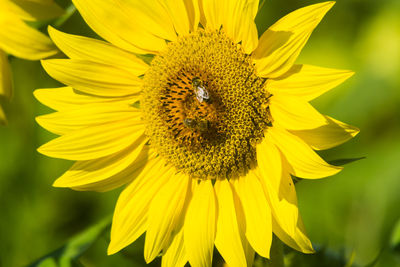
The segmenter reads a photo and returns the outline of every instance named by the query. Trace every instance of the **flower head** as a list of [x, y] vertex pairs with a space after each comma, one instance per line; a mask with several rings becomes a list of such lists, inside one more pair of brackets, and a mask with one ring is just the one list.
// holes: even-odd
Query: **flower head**
[[[53, 18], [62, 14], [62, 9], [51, 0], [38, 0], [34, 1], [26, 0], [0, 0], [1, 9], [0, 14], [0, 97], [10, 98], [12, 94], [12, 83], [11, 70], [7, 58], [7, 54], [30, 60], [38, 60], [56, 54], [58, 50], [54, 46], [49, 38], [37, 30], [28, 26], [24, 21], [35, 21]], [[5, 122], [5, 115], [0, 105], [0, 123]]]
[[[334, 2], [327, 2], [306, 7], [289, 14], [270, 27], [259, 39], [254, 21], [258, 8], [258, 1], [241, 0], [237, 1], [191, 0], [171, 1], [74, 0], [75, 4], [85, 20], [107, 42], [66, 34], [50, 28], [50, 36], [56, 44], [70, 59], [45, 60], [42, 65], [50, 75], [69, 87], [36, 90], [35, 95], [41, 102], [58, 112], [36, 118], [39, 124], [60, 136], [39, 148], [40, 152], [48, 156], [77, 161], [74, 165], [55, 182], [55, 186], [83, 190], [106, 191], [127, 184], [120, 196], [115, 210], [108, 253], [113, 254], [127, 246], [146, 232], [144, 255], [148, 263], [161, 253], [164, 266], [183, 266], [188, 260], [192, 266], [211, 266], [214, 244], [229, 266], [250, 266], [255, 253], [268, 258], [273, 233], [289, 246], [305, 253], [314, 252], [307, 236], [297, 207], [297, 198], [291, 175], [303, 178], [320, 178], [336, 174], [341, 168], [327, 163], [313, 151], [340, 145], [357, 134], [357, 129], [317, 112], [308, 102], [349, 78], [353, 72], [293, 64], [313, 30]], [[143, 54], [153, 54], [150, 65], [142, 61]]]

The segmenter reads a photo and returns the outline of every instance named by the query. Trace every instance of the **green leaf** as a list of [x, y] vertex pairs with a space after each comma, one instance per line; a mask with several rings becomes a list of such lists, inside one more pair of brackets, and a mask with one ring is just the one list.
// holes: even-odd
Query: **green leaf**
[[399, 219], [396, 224], [393, 230], [390, 242], [390, 245], [393, 249], [398, 250], [400, 251], [400, 219]]
[[365, 159], [367, 157], [357, 157], [359, 158], [354, 158], [340, 159], [329, 161], [328, 163], [332, 165], [338, 166], [342, 166], [359, 160]]
[[346, 258], [344, 254], [344, 250], [339, 252], [336, 252], [325, 247], [321, 247], [314, 244], [314, 247], [316, 251], [314, 254], [304, 254], [300, 252], [294, 250], [286, 246], [284, 247], [285, 251], [284, 266], [289, 267], [340, 267], [346, 266], [346, 262], [350, 262]]
[[[365, 157], [357, 157], [359, 158], [354, 158], [340, 159], [328, 161], [329, 164], [337, 166], [342, 166], [350, 163], [353, 162], [367, 158]], [[304, 179], [294, 176], [292, 176], [292, 177], [294, 184], [296, 184], [302, 180]]]
[[54, 258], [47, 258], [43, 260], [38, 264], [38, 266], [43, 267], [57, 267], [57, 264]]
[[111, 223], [111, 216], [104, 219], [98, 223], [85, 230], [79, 234], [71, 238], [65, 245], [34, 262], [28, 267], [82, 267], [82, 264], [79, 263], [78, 258], [92, 245]]

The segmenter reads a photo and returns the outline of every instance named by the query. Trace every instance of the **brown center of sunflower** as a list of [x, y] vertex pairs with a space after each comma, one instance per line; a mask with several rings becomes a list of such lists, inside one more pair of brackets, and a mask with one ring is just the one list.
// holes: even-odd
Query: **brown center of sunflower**
[[177, 41], [168, 44], [168, 48], [153, 59], [149, 71], [145, 74], [141, 104], [144, 118], [147, 123], [146, 133], [157, 152], [180, 171], [197, 178], [213, 179], [218, 178], [229, 178], [244, 175], [256, 163], [255, 146], [262, 138], [265, 129], [270, 122], [268, 107], [269, 93], [265, 91], [264, 80], [257, 76], [251, 58], [243, 52], [240, 46], [234, 43], [223, 32], [199, 30], [187, 36], [179, 37]]

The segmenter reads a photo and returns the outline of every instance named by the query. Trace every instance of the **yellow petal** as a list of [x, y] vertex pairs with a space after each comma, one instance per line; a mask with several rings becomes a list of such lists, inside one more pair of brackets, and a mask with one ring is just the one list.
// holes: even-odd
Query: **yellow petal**
[[[54, 182], [53, 186], [58, 187], [68, 187], [89, 190], [94, 187], [101, 189], [99, 185], [102, 185], [108, 189], [110, 184], [115, 184], [115, 182], [121, 185], [136, 177], [132, 175], [127, 175], [128, 172], [132, 173], [140, 169], [148, 161], [148, 148], [144, 149], [147, 139], [144, 135], [139, 138], [130, 146], [118, 153], [103, 158], [85, 161], [78, 161], [66, 172]], [[116, 177], [122, 178], [117, 180]]]
[[186, 247], [185, 249], [184, 236], [183, 227], [181, 227], [178, 233], [174, 236], [172, 241], [162, 258], [161, 267], [184, 267], [187, 262]]
[[234, 201], [236, 216], [238, 224], [240, 236], [244, 253], [245, 255], [247, 266], [253, 266], [255, 252], [251, 245], [250, 244], [246, 236], [246, 218], [244, 210], [243, 205], [237, 192], [234, 187], [235, 180], [231, 179], [230, 182], [232, 185], [232, 190]]
[[43, 104], [55, 110], [60, 111], [67, 111], [75, 109], [80, 109], [84, 106], [91, 105], [122, 105], [131, 104], [138, 100], [138, 96], [134, 96], [117, 98], [98, 97], [90, 95], [85, 94], [74, 89], [70, 87], [63, 87], [59, 88], [53, 88], [39, 89], [34, 91], [34, 96]]
[[285, 76], [278, 79], [269, 79], [267, 83], [268, 91], [275, 95], [285, 95], [299, 97], [306, 101], [310, 101], [337, 86], [352, 76], [354, 72], [346, 70], [331, 69], [308, 65], [294, 65]]
[[356, 136], [359, 132], [358, 128], [339, 121], [332, 118], [328, 116], [325, 116], [328, 124], [315, 129], [305, 130], [289, 131], [299, 137], [314, 149], [319, 150], [323, 150], [331, 148], [339, 145], [347, 141]]
[[302, 220], [300, 215], [299, 213], [299, 217], [295, 230], [291, 237], [288, 233], [283, 230], [277, 222], [273, 216], [272, 224], [273, 226], [273, 231], [276, 236], [287, 245], [300, 252], [309, 254], [315, 252], [312, 246], [311, 242], [308, 238], [306, 234]]
[[292, 181], [288, 172], [284, 170], [281, 175], [280, 179], [278, 179], [278, 185], [276, 188], [270, 180], [273, 179], [277, 180], [277, 177], [272, 177], [268, 175], [270, 173], [264, 173], [260, 174], [260, 179], [265, 184], [266, 192], [269, 196], [269, 200], [274, 218], [280, 226], [288, 235], [293, 236], [296, 231], [296, 227], [299, 214], [297, 206], [297, 198], [295, 189]]
[[185, 35], [189, 33], [190, 27], [189, 17], [186, 8], [185, 3], [181, 0], [165, 0], [161, 2], [164, 6], [168, 12], [170, 16], [174, 26], [175, 30], [178, 34], [179, 35]]
[[0, 34], [0, 48], [9, 54], [22, 58], [30, 60], [36, 60], [48, 57], [56, 54], [58, 51], [47, 36], [37, 30], [30, 27], [22, 21], [15, 18], [4, 17], [0, 17], [0, 25], [1, 29]]
[[297, 200], [294, 189], [293, 183], [287, 181], [288, 171], [283, 168], [281, 153], [271, 141], [265, 138], [262, 143], [257, 146], [257, 156], [258, 168], [255, 172], [260, 180], [266, 194], [272, 210], [287, 210], [287, 213], [281, 212], [280, 214], [283, 218], [277, 218], [279, 224], [283, 224], [282, 227], [287, 232], [293, 236], [298, 217], [297, 206]]
[[206, 27], [213, 30], [218, 29], [222, 26], [228, 36], [236, 43], [242, 42], [242, 46], [245, 52], [249, 54], [257, 47], [258, 39], [258, 35], [256, 26], [254, 22], [254, 19], [257, 13], [259, 0], [236, 0], [238, 1], [222, 0], [218, 1], [212, 0], [203, 0], [202, 5], [206, 22]]
[[144, 129], [144, 125], [131, 120], [115, 122], [92, 127], [85, 128], [62, 136], [52, 140], [38, 148], [38, 151], [46, 156], [71, 160], [90, 160], [107, 156], [122, 150], [130, 145], [138, 139], [143, 133]]
[[251, 54], [256, 48], [258, 44], [258, 33], [256, 25], [253, 18], [251, 21], [247, 15], [247, 17], [244, 15], [249, 14], [249, 10], [244, 10], [243, 17], [243, 24], [241, 25], [247, 25], [246, 27], [242, 26], [241, 29], [241, 33], [239, 39], [241, 40], [243, 49], [246, 54]]
[[167, 40], [174, 41], [177, 37], [172, 19], [163, 5], [164, 0], [162, 1], [157, 0], [141, 1], [124, 1], [118, 0], [121, 7], [127, 10], [127, 13], [134, 17], [137, 24], [137, 27], [141, 27], [148, 31], [153, 35], [161, 38]]
[[260, 174], [264, 177], [268, 177], [270, 183], [272, 184], [273, 188], [279, 188], [279, 186], [282, 174], [282, 160], [280, 151], [278, 149], [269, 138], [265, 137], [261, 143], [257, 145], [257, 154], [256, 152], [257, 158], [258, 167]]
[[161, 250], [166, 249], [171, 239], [172, 234], [176, 230], [182, 215], [182, 209], [184, 206], [189, 186], [191, 186], [189, 182], [190, 178], [185, 174], [178, 173], [170, 177], [169, 181], [162, 187], [151, 202], [148, 214], [148, 225], [146, 235], [144, 250], [144, 256], [147, 263], [151, 262], [159, 254]]
[[111, 241], [108, 248], [108, 255], [113, 254], [119, 251], [133, 242], [144, 233], [147, 228], [147, 224], [148, 212], [151, 201], [159, 191], [162, 186], [173, 176], [173, 170], [165, 165], [167, 164], [158, 157], [148, 163], [140, 174], [140, 175], [135, 178], [132, 183], [127, 186], [120, 195], [115, 208], [111, 232]]
[[217, 180], [215, 184], [215, 188], [218, 204], [218, 214], [216, 235], [215, 244], [216, 247], [224, 259], [228, 266], [233, 267], [247, 266], [245, 254], [241, 239], [241, 235], [236, 214], [234, 201], [230, 183], [225, 179], [223, 180]]
[[200, 180], [199, 184], [195, 186], [193, 197], [189, 205], [185, 220], [184, 229], [185, 246], [187, 250], [187, 255], [191, 266], [211, 266], [212, 261], [216, 227], [216, 203], [214, 189], [210, 180]]
[[42, 61], [42, 65], [50, 76], [57, 80], [82, 92], [95, 95], [116, 97], [139, 94], [142, 81], [141, 79], [136, 77], [129, 72], [110, 65], [101, 64], [83, 60], [61, 59], [52, 59], [48, 60]]
[[10, 99], [12, 95], [12, 84], [13, 86], [12, 80], [12, 76], [11, 69], [9, 64], [7, 55], [1, 50], [0, 51], [0, 96], [4, 96], [6, 99]]
[[256, 61], [256, 67], [259, 75], [263, 77], [272, 78], [278, 77], [286, 73], [291, 68], [315, 27], [319, 24], [323, 17], [334, 4], [335, 3], [331, 1], [312, 5], [299, 9], [289, 14], [281, 19], [269, 28], [261, 37], [257, 48], [254, 52], [254, 58]]
[[79, 109], [74, 109], [43, 115], [36, 118], [37, 123], [50, 132], [60, 135], [68, 134], [81, 129], [98, 125], [126, 120], [137, 121], [141, 121], [141, 111], [138, 109], [128, 104], [114, 105], [100, 104], [94, 105], [83, 106]]
[[257, 146], [257, 156], [258, 168], [254, 171], [255, 175], [259, 178], [272, 211], [272, 228], [274, 233], [284, 242], [288, 245], [296, 249], [305, 253], [312, 253], [313, 251], [311, 243], [305, 234], [304, 227], [298, 209], [296, 191], [292, 180], [288, 172], [287, 163], [282, 164], [283, 159], [280, 152], [271, 141], [265, 138], [262, 143]]
[[76, 59], [92, 61], [101, 64], [118, 66], [133, 73], [136, 76], [141, 76], [150, 67], [144, 62], [133, 54], [125, 51], [106, 42], [81, 36], [64, 33], [55, 29], [50, 26], [48, 30], [51, 38], [54, 42], [66, 55], [72, 59]]
[[161, 50], [166, 47], [165, 39], [173, 40], [174, 34], [173, 26], [168, 15], [156, 1], [139, 1], [107, 0], [73, 0], [73, 2], [89, 26], [104, 39], [123, 49], [136, 53], [153, 53]]
[[214, 30], [219, 29], [222, 24], [222, 11], [224, 7], [225, 0], [220, 1], [210, 0], [201, 0], [200, 3], [202, 6], [202, 10], [204, 14], [204, 18], [206, 21], [206, 25], [202, 25], [207, 27], [207, 29], [209, 29]]
[[268, 129], [265, 139], [271, 138], [269, 139], [277, 146], [289, 163], [291, 169], [290, 171], [292, 175], [303, 178], [312, 179], [327, 177], [335, 174], [342, 170], [342, 167], [334, 166], [327, 163], [320, 157], [303, 141], [298, 137], [281, 128], [275, 126]]
[[249, 172], [247, 175], [234, 180], [233, 185], [240, 199], [244, 212], [246, 225], [245, 232], [247, 239], [256, 252], [263, 257], [269, 258], [270, 248], [272, 240], [272, 232], [271, 211], [260, 182], [253, 172]]
[[293, 130], [314, 129], [322, 126], [327, 124], [326, 118], [315, 109], [312, 105], [305, 101], [301, 99], [294, 97], [274, 95], [270, 99], [270, 110], [274, 123], [279, 125], [287, 129]]
[[[272, 228], [275, 235], [287, 245], [304, 253], [313, 253], [314, 250], [310, 241], [305, 233], [303, 222], [298, 209], [296, 191], [292, 180], [287, 172], [283, 170], [279, 177], [275, 177], [275, 171], [269, 172], [269, 169], [272, 165], [262, 169], [256, 170], [256, 172], [262, 184], [269, 203], [270, 203], [272, 211]], [[279, 158], [278, 151], [271, 149], [269, 155], [266, 160], [271, 159], [270, 156], [274, 155]]]
[[2, 9], [13, 14], [13, 15], [17, 16], [21, 19], [30, 21], [45, 20], [55, 18], [63, 14], [64, 11], [54, 2], [50, 0], [35, 1], [29, 0], [2, 0], [1, 5], [2, 5]]
[[196, 31], [199, 25], [200, 17], [199, 1], [197, 0], [183, 0], [183, 1], [185, 5], [189, 20], [190, 28], [191, 32]]
[[225, 9], [223, 12], [219, 11], [223, 17], [223, 26], [229, 36], [237, 43], [241, 42], [245, 53], [249, 54], [257, 47], [258, 41], [258, 34], [256, 25], [254, 22], [254, 20], [258, 10], [259, 0], [239, 0], [237, 1], [225, 1]]
[[112, 190], [126, 184], [130, 182], [140, 174], [147, 163], [154, 158], [154, 155], [149, 155], [148, 150], [149, 152], [149, 147], [144, 147], [134, 162], [130, 165], [124, 170], [112, 176], [102, 180], [94, 181], [91, 183], [83, 184], [75, 186], [71, 186], [70, 188], [77, 191], [91, 191], [104, 192]]

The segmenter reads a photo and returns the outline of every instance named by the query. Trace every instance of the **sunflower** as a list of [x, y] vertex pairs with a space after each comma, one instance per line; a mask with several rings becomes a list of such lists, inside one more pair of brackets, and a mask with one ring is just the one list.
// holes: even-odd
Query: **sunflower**
[[[10, 100], [12, 94], [12, 78], [10, 66], [8, 60], [7, 53], [17, 57], [30, 60], [38, 60], [56, 54], [58, 51], [49, 38], [37, 30], [28, 26], [24, 21], [32, 21], [45, 20], [57, 17], [63, 13], [63, 10], [51, 0], [0, 0], [1, 9], [0, 10], [0, 96]], [[6, 119], [1, 106], [0, 107], [0, 123], [4, 123]]]
[[41, 126], [60, 136], [38, 148], [40, 153], [52, 157], [76, 161], [71, 168], [55, 181], [54, 186], [83, 190], [106, 191], [127, 184], [116, 203], [108, 253], [113, 254], [123, 249], [145, 233], [144, 257], [148, 263], [161, 254], [163, 266], [182, 266], [187, 262], [194, 266], [211, 266], [214, 245], [229, 266], [250, 266], [256, 253], [268, 259], [273, 233], [288, 246], [305, 253], [313, 253], [312, 245], [306, 235], [297, 205], [297, 199], [292, 176], [311, 179], [321, 178], [338, 173], [343, 168], [330, 165], [313, 151], [327, 149], [347, 141], [358, 133], [358, 129], [317, 112], [308, 102], [341, 83], [352, 75], [352, 71], [338, 70], [294, 63], [313, 30], [335, 2], [325, 2], [298, 9], [276, 22], [259, 39], [254, 19], [258, 11], [259, 1], [169, 0], [162, 1], [74, 0], [75, 5], [88, 25], [105, 41], [67, 34], [50, 27], [49, 32], [53, 42], [70, 58], [45, 60], [41, 62], [49, 75], [68, 86], [61, 88], [35, 90], [35, 97], [57, 112], [36, 118]]

